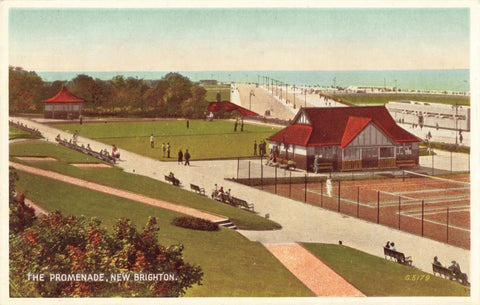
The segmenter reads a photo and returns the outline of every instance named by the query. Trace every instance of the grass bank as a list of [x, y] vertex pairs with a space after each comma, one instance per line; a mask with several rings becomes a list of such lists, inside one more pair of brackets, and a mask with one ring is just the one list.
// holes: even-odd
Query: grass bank
[[[10, 147], [10, 159], [16, 162], [86, 180], [154, 198], [193, 208], [210, 213], [226, 217], [236, 224], [240, 229], [253, 230], [270, 230], [280, 228], [280, 225], [272, 221], [251, 213], [233, 207], [176, 187], [170, 185], [148, 177], [127, 173], [118, 168], [79, 168], [69, 163], [101, 162], [99, 160], [72, 150], [65, 147], [43, 142], [37, 142], [35, 143], [25, 143], [14, 145]], [[15, 158], [21, 156], [48, 156], [56, 158], [58, 161], [29, 162]]]
[[367, 296], [470, 296], [470, 288], [464, 286], [458, 283], [438, 277], [411, 267], [404, 266], [342, 245], [307, 243], [302, 243], [306, 248], [318, 257], [336, 272]]
[[171, 224], [174, 218], [182, 215], [171, 211], [140, 204], [136, 202], [35, 175], [17, 171], [20, 179], [17, 184], [18, 190], [26, 192], [27, 197], [38, 203], [47, 210], [59, 209], [66, 215], [84, 215], [101, 219], [104, 227], [110, 230], [119, 218], [128, 217], [139, 228], [144, 226], [149, 216], [153, 216], [157, 218], [159, 229], [159, 240], [161, 244], [166, 245], [182, 243], [185, 247], [184, 256], [186, 261], [200, 265], [205, 275], [202, 286], [196, 286], [188, 290], [187, 297], [216, 297], [255, 296], [259, 297], [272, 296], [312, 296], [312, 293], [272, 256], [268, 252], [261, 244], [249, 241], [235, 231], [223, 228], [214, 232], [198, 231], [177, 227]]
[[401, 93], [397, 94], [346, 94], [338, 93], [335, 95], [330, 95], [328, 96], [346, 104], [355, 105], [383, 105], [391, 101], [407, 100], [411, 100], [423, 102], [436, 103], [441, 103], [455, 105], [455, 104], [469, 106], [470, 104], [470, 97], [454, 97], [432, 96], [424, 95], [402, 94]]

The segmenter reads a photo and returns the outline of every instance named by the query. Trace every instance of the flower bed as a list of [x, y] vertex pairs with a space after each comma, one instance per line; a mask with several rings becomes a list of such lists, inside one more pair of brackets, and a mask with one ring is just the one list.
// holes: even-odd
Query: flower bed
[[190, 229], [208, 231], [214, 231], [218, 230], [219, 225], [210, 221], [198, 218], [192, 217], [178, 217], [174, 219], [173, 224], [177, 226], [186, 228]]

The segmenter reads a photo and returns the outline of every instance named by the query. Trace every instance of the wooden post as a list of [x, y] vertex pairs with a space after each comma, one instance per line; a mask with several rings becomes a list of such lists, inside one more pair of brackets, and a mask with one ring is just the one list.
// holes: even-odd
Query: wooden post
[[340, 212], [340, 207], [341, 191], [341, 183], [339, 179], [338, 182], [338, 212]]
[[399, 198], [398, 204], [399, 202], [398, 211], [398, 229], [400, 229], [401, 223], [400, 224], [401, 220], [401, 196], [399, 196], [398, 200]]
[[424, 200], [422, 200], [422, 216], [421, 231], [421, 235], [423, 238], [424, 234]]
[[241, 158], [237, 158], [237, 179], [238, 181], [239, 171], [239, 159]]
[[260, 158], [261, 162], [261, 189], [263, 189], [263, 160], [262, 156], [263, 157], [261, 153], [261, 160]]
[[291, 182], [292, 184], [291, 179], [291, 173], [290, 171], [289, 185], [289, 197], [291, 197]]
[[357, 218], [359, 218], [359, 210], [360, 194], [360, 187], [357, 187]]
[[307, 202], [307, 174], [305, 174], [305, 178], [304, 182], [305, 186], [304, 184], [305, 188], [305, 197], [304, 201]]
[[275, 167], [275, 194], [277, 194], [277, 167]]
[[446, 242], [448, 245], [449, 233], [449, 207], [447, 207], [447, 217], [446, 224], [447, 228], [446, 233]]
[[251, 181], [250, 178], [251, 174], [250, 169], [250, 162], [252, 161], [248, 161], [248, 182], [249, 186], [251, 185]]
[[323, 180], [321, 180], [321, 207], [323, 207]]
[[377, 191], [377, 224], [379, 224], [380, 204], [380, 191]]

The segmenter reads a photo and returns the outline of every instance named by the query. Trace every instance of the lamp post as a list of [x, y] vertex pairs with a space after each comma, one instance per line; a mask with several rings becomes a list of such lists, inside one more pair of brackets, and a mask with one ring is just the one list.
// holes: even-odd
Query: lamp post
[[397, 82], [396, 78], [395, 80], [395, 89], [396, 95], [398, 95]]
[[249, 101], [250, 105], [249, 109], [251, 110], [251, 100], [252, 96], [256, 96], [254, 94], [253, 88], [250, 92]]
[[304, 90], [305, 100], [305, 109], [307, 106], [307, 90], [305, 86]]

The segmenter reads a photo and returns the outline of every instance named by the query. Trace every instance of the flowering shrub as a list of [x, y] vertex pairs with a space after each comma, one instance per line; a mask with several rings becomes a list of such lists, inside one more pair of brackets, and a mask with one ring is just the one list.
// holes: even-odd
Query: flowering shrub
[[174, 219], [173, 224], [177, 226], [186, 228], [190, 229], [208, 231], [215, 231], [219, 229], [219, 225], [210, 221], [198, 218], [192, 217], [179, 217]]

